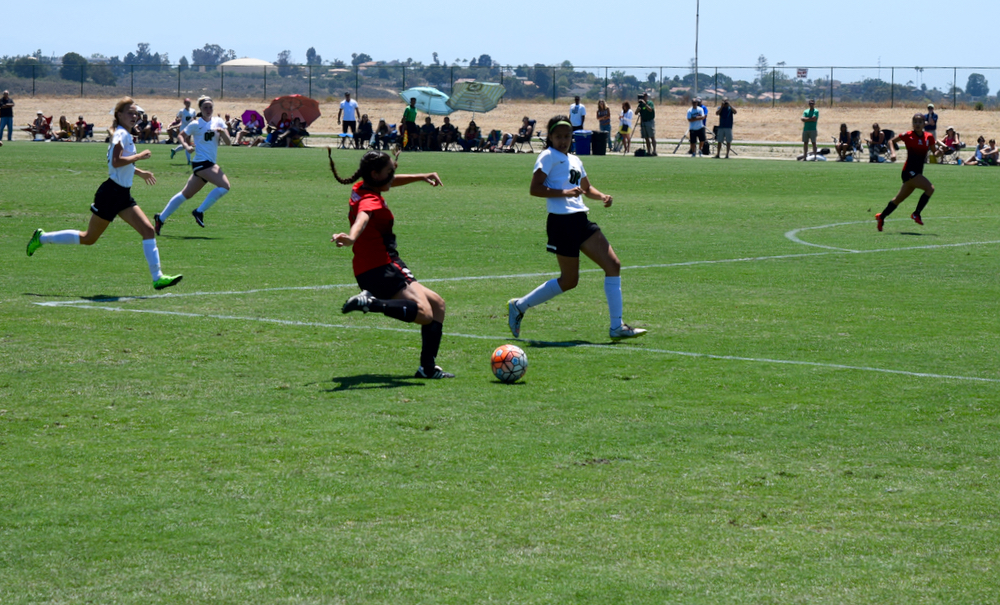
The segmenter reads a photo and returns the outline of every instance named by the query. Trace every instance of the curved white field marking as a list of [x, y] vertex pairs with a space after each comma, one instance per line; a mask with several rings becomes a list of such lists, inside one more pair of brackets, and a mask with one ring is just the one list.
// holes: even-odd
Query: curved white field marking
[[[492, 336], [446, 332], [444, 336], [499, 342], [512, 340], [540, 345], [602, 349], [608, 351], [635, 353], [658, 354], [695, 358], [777, 365], [789, 365], [890, 374], [924, 378], [991, 383], [1000, 383], [1000, 379], [987, 378], [971, 376], [952, 375], [830, 363], [710, 354], [662, 349], [627, 346], [615, 343], [605, 344], [539, 341], [530, 339], [513, 339], [508, 336]], [[419, 330], [408, 328], [397, 328], [381, 326], [364, 326], [275, 319], [271, 318], [208, 314], [154, 310], [132, 309], [91, 305], [76, 305], [71, 308], [121, 312], [142, 313], [180, 317], [268, 323], [288, 326], [370, 330], [418, 334]]]
[[[862, 221], [843, 222], [817, 226], [799, 228], [787, 232], [783, 235], [791, 241], [802, 245], [851, 253], [863, 253], [872, 251], [856, 250], [824, 245], [808, 242], [798, 237], [799, 232], [862, 224], [872, 224], [872, 219]], [[999, 243], [995, 241], [985, 241], [983, 242], [969, 242], [957, 244], [934, 246], [917, 246], [894, 248], [899, 250], [920, 249], [925, 249], [929, 247], [952, 247], [965, 245], [992, 244]], [[986, 218], [991, 219], [997, 219], [994, 215], [983, 217], [934, 217], [926, 220], [977, 220]], [[897, 219], [886, 219], [886, 222], [892, 222], [912, 220], [908, 217], [901, 217]], [[887, 251], [883, 249], [873, 251]]]

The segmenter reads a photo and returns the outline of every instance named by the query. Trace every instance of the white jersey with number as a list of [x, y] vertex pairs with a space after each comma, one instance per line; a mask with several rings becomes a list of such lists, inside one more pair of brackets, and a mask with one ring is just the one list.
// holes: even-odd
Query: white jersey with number
[[[540, 170], [547, 175], [544, 184], [548, 188], [560, 190], [571, 189], [582, 186], [582, 179], [587, 176], [581, 160], [575, 155], [566, 155], [550, 147], [539, 154], [534, 167], [534, 171]], [[562, 215], [580, 212], [588, 212], [589, 208], [583, 203], [581, 195], [573, 197], [563, 197], [547, 198], [547, 208], [549, 213]]]
[[196, 116], [196, 112], [189, 108], [183, 108], [178, 112], [176, 116], [180, 121], [180, 128], [182, 129], [186, 127]]
[[129, 188], [132, 186], [135, 168], [134, 164], [131, 163], [119, 168], [113, 167], [113, 149], [120, 144], [122, 145], [122, 152], [121, 156], [132, 156], [136, 154], [136, 149], [132, 135], [121, 126], [117, 126], [107, 153], [107, 159], [109, 175], [110, 179], [122, 187]]
[[191, 138], [195, 146], [195, 152], [192, 162], [209, 161], [215, 163], [217, 158], [219, 129], [224, 131], [226, 127], [224, 120], [218, 117], [212, 117], [208, 122], [202, 118], [198, 118], [185, 127], [183, 132]]

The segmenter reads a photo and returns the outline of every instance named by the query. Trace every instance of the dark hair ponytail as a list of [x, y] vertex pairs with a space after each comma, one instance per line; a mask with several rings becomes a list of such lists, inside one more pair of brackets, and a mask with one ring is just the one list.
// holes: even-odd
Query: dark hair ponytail
[[361, 179], [367, 183], [370, 183], [370, 173], [382, 170], [391, 160], [390, 156], [383, 152], [375, 150], [368, 150], [362, 157], [358, 170], [350, 177], [345, 179], [340, 177], [336, 170], [334, 161], [332, 159], [332, 151], [328, 147], [328, 155], [330, 168], [336, 180], [342, 184], [351, 184]]

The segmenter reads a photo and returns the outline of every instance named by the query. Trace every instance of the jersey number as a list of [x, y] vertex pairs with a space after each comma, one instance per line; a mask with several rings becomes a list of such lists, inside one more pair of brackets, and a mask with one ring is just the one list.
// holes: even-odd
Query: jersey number
[[580, 185], [581, 173], [574, 169], [570, 169], [570, 175], [569, 179], [571, 184], [576, 185]]
[[212, 141], [215, 135], [215, 131], [209, 131], [211, 132], [206, 132], [204, 135], [204, 140], [207, 142]]

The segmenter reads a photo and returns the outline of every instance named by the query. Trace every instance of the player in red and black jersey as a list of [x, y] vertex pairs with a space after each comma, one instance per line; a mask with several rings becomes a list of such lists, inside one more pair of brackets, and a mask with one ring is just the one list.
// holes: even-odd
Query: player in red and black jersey
[[878, 231], [882, 231], [885, 218], [916, 189], [920, 189], [924, 192], [919, 199], [915, 212], [911, 214], [911, 218], [918, 224], [923, 225], [921, 213], [934, 192], [934, 188], [930, 181], [922, 174], [928, 153], [936, 150], [941, 144], [937, 142], [933, 134], [924, 131], [924, 116], [920, 114], [915, 114], [912, 119], [913, 130], [899, 135], [892, 139], [892, 143], [889, 147], [892, 161], [896, 160], [895, 149], [895, 144], [901, 141], [905, 144], [907, 151], [907, 158], [902, 171], [902, 185], [900, 190], [881, 213], [876, 214], [877, 226]]
[[333, 234], [332, 241], [339, 247], [354, 246], [353, 268], [361, 293], [349, 298], [342, 307], [343, 314], [355, 311], [380, 313], [392, 318], [421, 325], [422, 343], [420, 366], [415, 374], [417, 378], [453, 378], [454, 374], [443, 371], [435, 362], [442, 337], [445, 303], [441, 296], [419, 283], [397, 253], [395, 236], [393, 232], [394, 217], [381, 194], [392, 188], [423, 181], [435, 186], [443, 185], [437, 173], [396, 175], [397, 160], [382, 152], [371, 150], [362, 157], [358, 171], [348, 179], [339, 178], [329, 151], [330, 167], [338, 181], [344, 184], [356, 183], [352, 189], [349, 212], [350, 232]]

